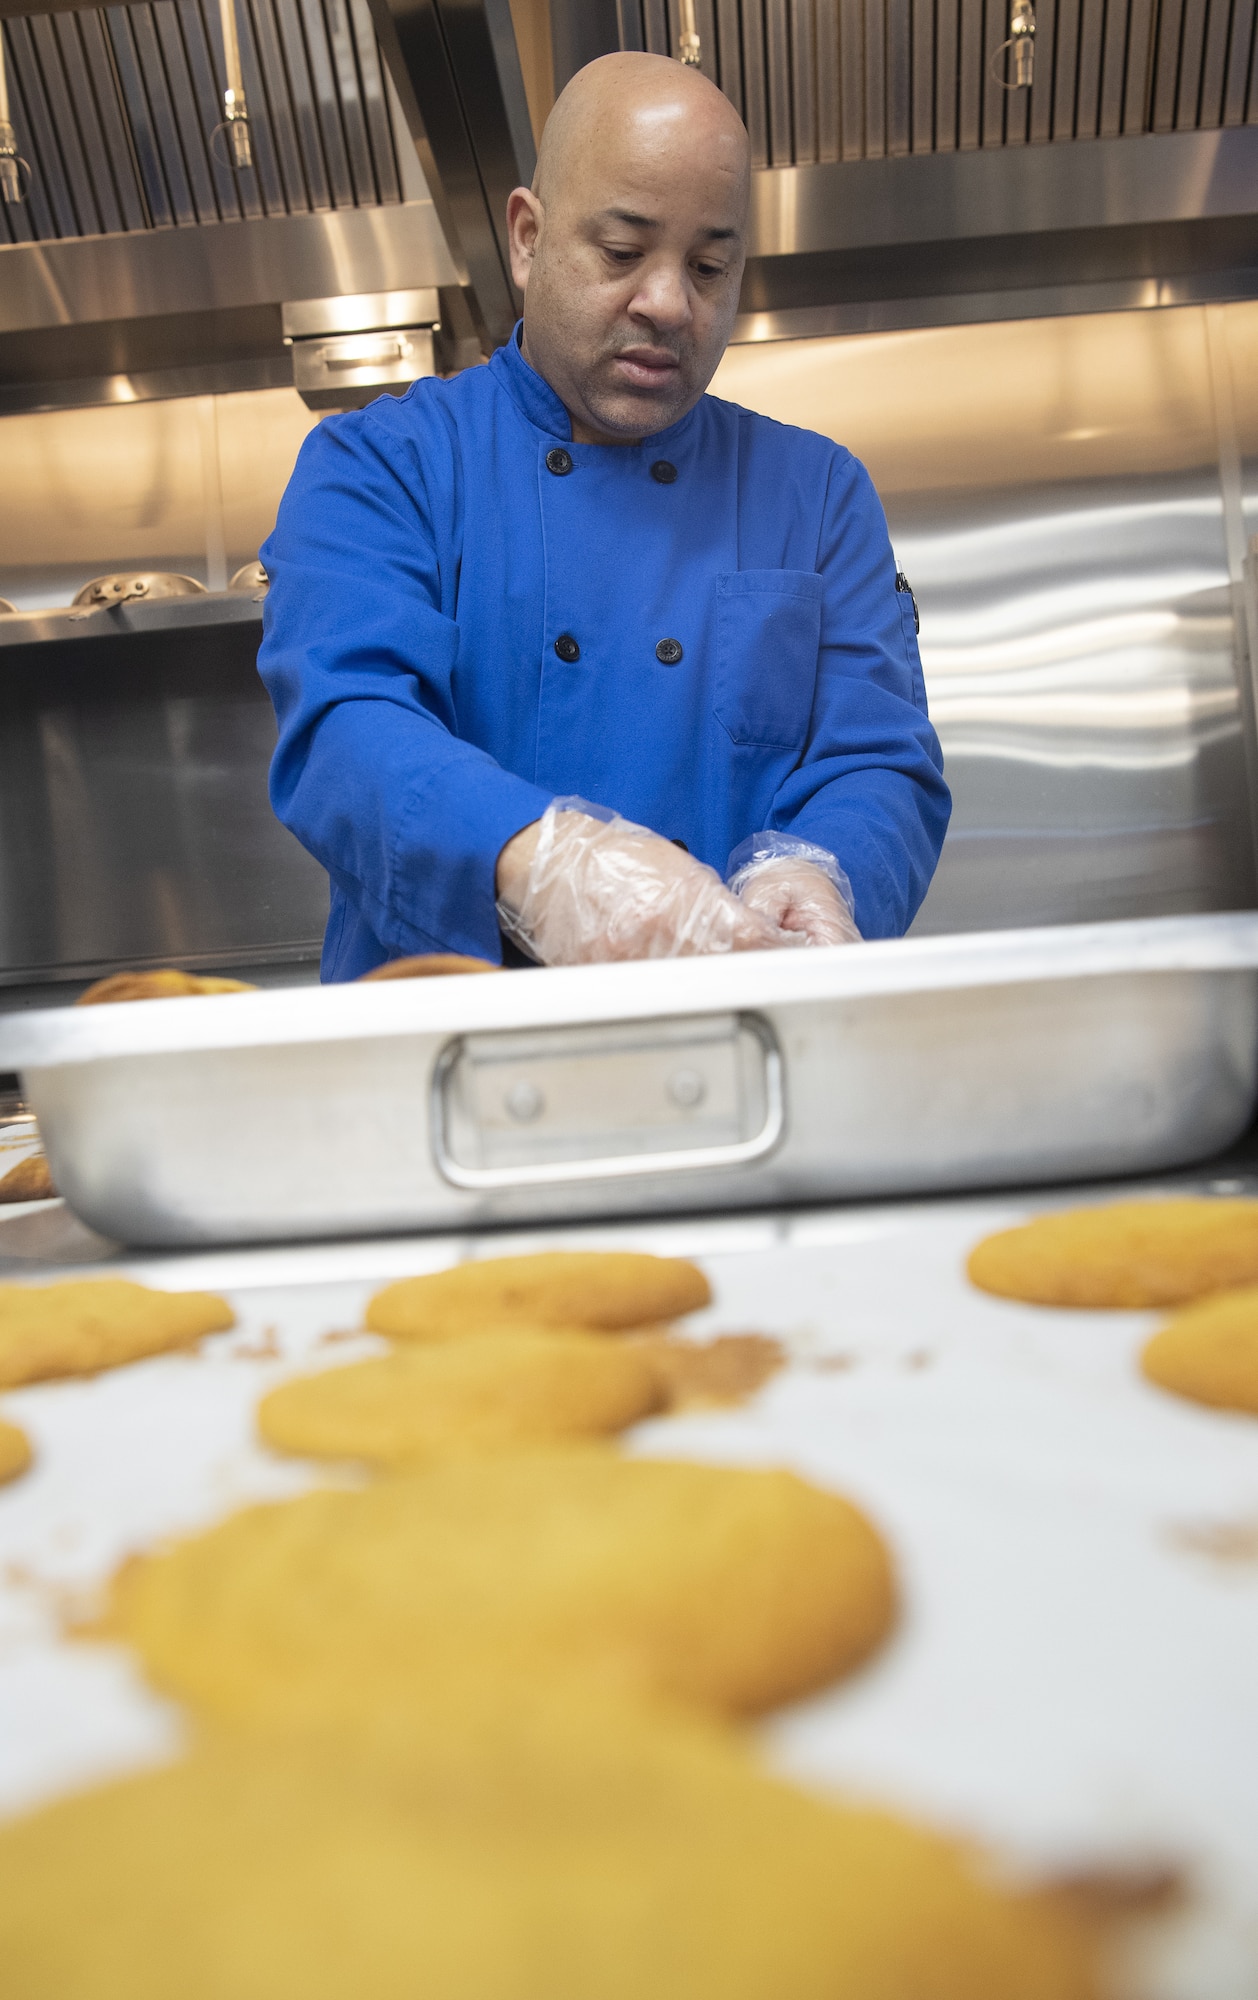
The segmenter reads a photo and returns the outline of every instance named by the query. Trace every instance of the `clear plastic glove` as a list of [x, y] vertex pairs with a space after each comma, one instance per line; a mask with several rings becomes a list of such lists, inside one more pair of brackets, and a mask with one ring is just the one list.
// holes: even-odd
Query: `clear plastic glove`
[[534, 959], [549, 965], [662, 958], [790, 946], [802, 941], [732, 895], [714, 871], [655, 833], [579, 800], [557, 800], [536, 824], [507, 845], [498, 863], [498, 916], [503, 933]]
[[852, 898], [849, 880], [830, 852], [796, 837], [765, 833], [741, 844], [731, 857], [730, 889], [749, 908], [759, 913], [775, 927], [809, 945], [831, 945], [862, 941], [852, 913]]

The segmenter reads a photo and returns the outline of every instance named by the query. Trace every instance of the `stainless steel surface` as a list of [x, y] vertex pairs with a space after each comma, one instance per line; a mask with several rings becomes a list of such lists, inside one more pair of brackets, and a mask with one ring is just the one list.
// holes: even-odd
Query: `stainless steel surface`
[[438, 291], [433, 288], [304, 299], [286, 302], [282, 308], [282, 330], [287, 339], [369, 331], [385, 328], [407, 328], [438, 323], [441, 315]]
[[436, 371], [434, 333], [440, 318], [439, 294], [435, 289], [308, 300], [285, 304], [282, 316], [285, 342], [291, 349], [294, 385], [306, 405], [314, 411], [362, 407], [383, 391], [402, 393], [411, 382]]
[[291, 387], [292, 359], [281, 345], [288, 387], [260, 393], [185, 398], [9, 416], [0, 420], [0, 457], [7, 479], [0, 487], [0, 591], [29, 613], [67, 605], [86, 579], [105, 572], [171, 570], [190, 575], [218, 594], [241, 566], [256, 561], [301, 445], [317, 421]]
[[415, 380], [435, 373], [433, 332], [429, 329], [400, 329], [370, 333], [293, 342], [293, 381], [304, 403], [314, 411], [329, 411], [363, 407], [383, 392], [402, 394]]
[[919, 598], [924, 676], [954, 798], [953, 818], [937, 875], [916, 924], [917, 933], [1251, 907], [1256, 899], [1253, 825], [1254, 709], [1239, 569], [1230, 556], [1245, 503], [1258, 510], [1258, 305], [1059, 320], [731, 350], [713, 385], [718, 394], [832, 435], [866, 460], [886, 507], [897, 555]]
[[[20, 1070], [57, 1182], [78, 1215], [109, 1238], [147, 1244], [214, 1243], [471, 1225], [512, 1220], [741, 1207], [1145, 1171], [1206, 1157], [1246, 1127], [1258, 1092], [1258, 917], [1237, 916], [932, 940], [786, 954], [542, 971], [486, 980], [402, 982], [10, 1016], [0, 1023], [0, 1066]], [[772, 1153], [735, 1165], [640, 1172], [640, 1132], [625, 1136], [614, 1109], [600, 1143], [597, 1104], [623, 1102], [624, 1061], [635, 1076], [653, 1043], [666, 1071], [677, 1036], [723, 1037], [731, 1013], [751, 1020], [784, 1060], [785, 1134]], [[533, 1056], [515, 1055], [509, 1081], [521, 1136], [513, 1160], [493, 1162], [494, 1186], [454, 1187], [433, 1151], [433, 1081], [461, 1039], [532, 1036]], [[602, 1059], [583, 1049], [590, 1079], [579, 1144], [600, 1159], [597, 1179], [577, 1159], [563, 1180], [539, 1180], [536, 1169], [556, 1164], [543, 1126], [530, 1153], [520, 1087], [544, 1100], [549, 1078], [572, 1062], [574, 1031], [616, 1030]], [[679, 1138], [688, 1114], [704, 1140], [703, 1090], [674, 1096]]]
[[444, 1049], [434, 1068], [431, 1107], [432, 1152], [439, 1172], [453, 1187], [475, 1191], [561, 1184], [572, 1180], [575, 1168], [586, 1181], [694, 1172], [749, 1164], [772, 1153], [784, 1136], [785, 1114], [781, 1052], [770, 1030], [754, 1017], [716, 1016], [699, 1022], [568, 1029], [561, 1034], [492, 1033], [458, 1038]]
[[230, 592], [248, 596], [259, 600], [269, 588], [269, 580], [266, 570], [259, 560], [244, 565], [230, 577], [228, 588]]
[[[1258, 199], [1258, 127], [1098, 140], [1084, 146], [1027, 147], [777, 168], [754, 175], [751, 235], [741, 306], [743, 337], [750, 331], [749, 316], [877, 306], [884, 314], [897, 304], [904, 324], [913, 302], [974, 295], [967, 318], [1000, 317], [1002, 294], [1090, 285], [1144, 285], [1209, 284], [1211, 297], [1255, 290]], [[1147, 302], [1166, 302], [1154, 288]]]
[[456, 274], [430, 202], [247, 221], [214, 230], [145, 232], [126, 236], [0, 248], [0, 332], [17, 332], [131, 318], [219, 311], [310, 296], [327, 296], [343, 288], [356, 294], [455, 284]]
[[505, 340], [520, 308], [510, 275], [505, 223], [506, 200], [513, 186], [531, 181], [536, 154], [508, 0], [369, 0], [374, 25], [408, 128], [424, 160], [433, 160], [430, 182], [439, 201], [446, 236], [469, 281], [469, 305], [489, 346]]
[[[956, 0], [941, 8], [897, 0], [874, 10], [856, 0], [825, 0], [817, 6], [790, 0], [695, 0], [703, 70], [732, 98], [749, 125], [757, 167], [1065, 141], [1258, 122], [1254, 0], [1207, 0], [1187, 13], [1179, 0], [1123, 0], [1102, 12], [1042, 0], [1038, 13], [1034, 85], [1011, 99], [993, 80], [989, 59], [1009, 32], [1009, 9]], [[564, 81], [577, 61], [559, 62], [569, 45], [585, 59], [615, 45], [679, 57], [682, 20], [675, 0], [620, 0], [617, 10], [590, 0], [550, 0], [563, 29], [557, 41], [557, 80]], [[598, 24], [581, 35], [571, 23], [589, 12]]]
[[205, 585], [190, 577], [170, 572], [126, 572], [105, 575], [91, 580], [78, 591], [72, 601], [73, 607], [112, 608], [131, 602], [167, 600], [205, 595]]
[[215, 134], [224, 121], [223, 87], [233, 83], [220, 13], [212, 0], [167, 0], [155, 10], [144, 4], [12, 17], [2, 29], [9, 49], [14, 122], [33, 171], [27, 209], [0, 217], [0, 242], [42, 240], [400, 203], [409, 173], [406, 132], [394, 133], [385, 82], [365, 0], [324, 8], [307, 0], [261, 0], [237, 13], [252, 160], [241, 164]]
[[3, 619], [0, 637], [0, 985], [83, 978], [130, 963], [184, 963], [209, 969], [316, 955], [327, 911], [326, 877], [271, 814], [265, 780], [276, 727], [255, 667], [262, 608], [247, 596], [201, 596]]

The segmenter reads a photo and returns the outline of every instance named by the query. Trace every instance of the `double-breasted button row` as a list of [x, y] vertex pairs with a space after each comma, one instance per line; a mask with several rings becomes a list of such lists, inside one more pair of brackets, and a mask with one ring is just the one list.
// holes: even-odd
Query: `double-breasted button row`
[[[546, 467], [554, 476], [565, 476], [573, 471], [574, 462], [570, 452], [562, 446], [555, 446], [548, 451], [545, 458]], [[668, 460], [661, 459], [654, 462], [650, 468], [651, 478], [661, 485], [670, 485], [676, 481], [678, 476], [677, 468]]]
[[[581, 658], [581, 647], [573, 634], [564, 631], [554, 641], [554, 652], [561, 661], [568, 664], [575, 664]], [[679, 641], [670, 637], [658, 642], [655, 649], [657, 660], [667, 666], [674, 666], [681, 661], [684, 655], [684, 649]]]

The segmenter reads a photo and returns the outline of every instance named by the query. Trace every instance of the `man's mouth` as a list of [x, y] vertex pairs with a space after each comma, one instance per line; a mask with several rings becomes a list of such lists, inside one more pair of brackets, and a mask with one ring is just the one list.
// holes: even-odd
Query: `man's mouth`
[[650, 389], [657, 389], [668, 384], [676, 375], [680, 366], [679, 358], [668, 350], [644, 346], [637, 346], [617, 353], [613, 363], [616, 373], [627, 386]]

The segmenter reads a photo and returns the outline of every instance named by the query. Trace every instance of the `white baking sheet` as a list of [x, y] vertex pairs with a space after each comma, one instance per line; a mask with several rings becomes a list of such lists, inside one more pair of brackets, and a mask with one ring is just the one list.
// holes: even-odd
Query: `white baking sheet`
[[[1013, 1873], [1052, 1874], [1168, 1863], [1185, 1871], [1193, 1892], [1185, 1911], [1150, 1928], [1125, 1968], [1124, 1989], [1150, 2000], [1253, 2000], [1258, 1993], [1258, 1421], [1197, 1410], [1145, 1385], [1134, 1361], [1156, 1315], [1052, 1312], [989, 1299], [965, 1285], [963, 1255], [978, 1237], [1048, 1203], [1000, 1199], [484, 1237], [117, 1258], [108, 1267], [177, 1288], [208, 1286], [230, 1293], [241, 1327], [205, 1343], [199, 1357], [165, 1357], [88, 1382], [39, 1386], [5, 1396], [4, 1411], [27, 1426], [40, 1455], [33, 1474], [0, 1492], [0, 1810], [7, 1811], [171, 1750], [180, 1719], [145, 1690], [120, 1652], [63, 1641], [61, 1614], [93, 1593], [123, 1554], [216, 1518], [244, 1500], [295, 1491], [312, 1475], [257, 1448], [251, 1414], [261, 1392], [296, 1367], [348, 1358], [377, 1344], [326, 1338], [357, 1325], [376, 1284], [462, 1256], [554, 1244], [622, 1244], [697, 1256], [712, 1276], [718, 1303], [692, 1329], [771, 1331], [788, 1345], [791, 1366], [742, 1411], [643, 1425], [632, 1448], [735, 1462], [786, 1464], [856, 1497], [885, 1529], [900, 1564], [906, 1611], [898, 1637], [862, 1675], [767, 1727], [769, 1754], [805, 1782], [862, 1792], [981, 1839]], [[0, 1218], [0, 1276], [44, 1279], [52, 1268], [90, 1270], [102, 1247], [54, 1206]]]

